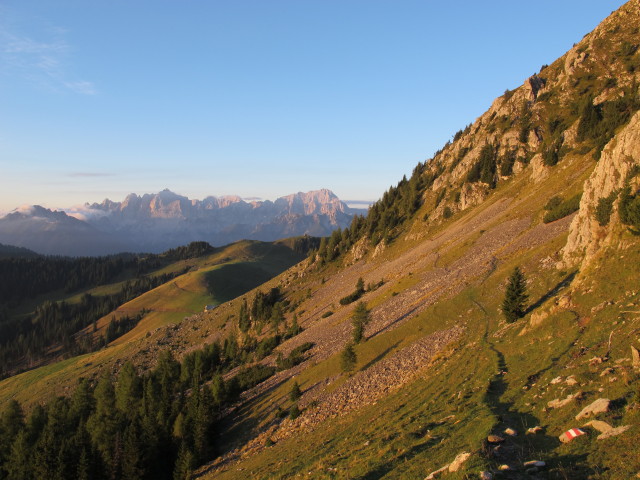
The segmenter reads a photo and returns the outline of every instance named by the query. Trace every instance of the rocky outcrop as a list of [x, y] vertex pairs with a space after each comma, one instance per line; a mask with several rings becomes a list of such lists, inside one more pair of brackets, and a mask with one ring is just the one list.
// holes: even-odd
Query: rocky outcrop
[[630, 121], [604, 148], [601, 157], [591, 175], [584, 184], [584, 189], [578, 213], [572, 221], [566, 246], [563, 251], [563, 266], [576, 266], [582, 261], [588, 262], [604, 245], [611, 245], [618, 241], [622, 230], [617, 215], [617, 200], [615, 204], [608, 225], [602, 226], [596, 218], [596, 209], [601, 198], [605, 198], [624, 187], [627, 176], [634, 165], [640, 165], [640, 112], [637, 112]]

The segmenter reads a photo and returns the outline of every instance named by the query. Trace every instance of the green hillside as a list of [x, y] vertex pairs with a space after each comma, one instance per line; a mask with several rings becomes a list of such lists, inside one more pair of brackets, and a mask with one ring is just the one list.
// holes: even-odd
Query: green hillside
[[[382, 196], [365, 217], [356, 217], [350, 226], [311, 246], [308, 239], [270, 244], [247, 242], [166, 267], [182, 274], [126, 303], [83, 334], [100, 338], [112, 320], [144, 312], [139, 324], [103, 349], [12, 377], [0, 383], [4, 448], [0, 461], [6, 472], [82, 472], [86, 478], [323, 479], [630, 479], [640, 475], [640, 456], [636, 454], [640, 431], [640, 161], [640, 0], [631, 0], [580, 41], [568, 53], [496, 100], [489, 110]], [[511, 309], [505, 292], [515, 271], [523, 272], [523, 304]], [[314, 247], [303, 262], [302, 251]], [[219, 305], [202, 313], [205, 304]]]

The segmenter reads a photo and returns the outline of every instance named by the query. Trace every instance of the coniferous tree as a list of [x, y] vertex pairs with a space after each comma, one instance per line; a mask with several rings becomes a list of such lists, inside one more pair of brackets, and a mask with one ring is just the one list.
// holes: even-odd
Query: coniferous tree
[[294, 382], [292, 385], [290, 392], [289, 397], [292, 402], [296, 402], [302, 395], [302, 393], [299, 385], [298, 382], [294, 380]]
[[174, 480], [189, 480], [192, 470], [194, 466], [194, 458], [193, 454], [190, 450], [185, 443], [182, 443], [175, 466], [174, 473]]
[[349, 342], [341, 353], [341, 367], [344, 372], [348, 373], [352, 371], [355, 367], [357, 360], [357, 356], [353, 344]]
[[524, 316], [528, 296], [526, 292], [526, 279], [519, 267], [515, 267], [509, 279], [505, 293], [505, 297], [502, 304], [502, 310], [507, 322], [511, 323]]
[[364, 329], [366, 325], [369, 321], [369, 312], [367, 308], [365, 303], [361, 301], [356, 306], [352, 314], [351, 321], [352, 321], [353, 329], [352, 333], [353, 335], [353, 342], [357, 344], [357, 343], [361, 343], [364, 339]]

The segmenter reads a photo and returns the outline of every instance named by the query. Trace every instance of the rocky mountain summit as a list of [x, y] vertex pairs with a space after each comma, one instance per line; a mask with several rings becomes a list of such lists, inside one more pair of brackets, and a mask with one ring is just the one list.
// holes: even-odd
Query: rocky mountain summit
[[243, 239], [270, 241], [299, 235], [326, 236], [336, 229], [348, 227], [353, 216], [364, 211], [350, 208], [328, 189], [304, 193], [300, 192], [270, 201], [244, 201], [239, 196], [207, 197], [202, 200], [190, 199], [167, 190], [156, 194], [128, 195], [122, 203], [106, 199], [101, 203], [86, 204], [79, 208], [71, 208], [64, 211], [53, 211], [40, 207], [27, 207], [15, 211], [0, 219], [0, 242], [30, 248], [41, 253], [69, 255], [101, 255], [125, 251], [140, 252], [158, 252], [194, 241], [206, 241], [214, 245], [228, 244]]

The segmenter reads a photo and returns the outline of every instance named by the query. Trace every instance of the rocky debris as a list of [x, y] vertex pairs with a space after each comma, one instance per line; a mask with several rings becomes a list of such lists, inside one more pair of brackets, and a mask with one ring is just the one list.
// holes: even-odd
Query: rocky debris
[[591, 427], [600, 432], [603, 433], [610, 431], [613, 427], [607, 423], [603, 421], [597, 420], [593, 420], [583, 425], [586, 427]]
[[583, 396], [583, 392], [580, 391], [573, 394], [570, 394], [565, 398], [561, 400], [557, 399], [552, 400], [547, 403], [547, 407], [555, 409], [561, 408], [579, 399]]
[[635, 371], [640, 371], [640, 352], [633, 345], [629, 347], [632, 349], [631, 350], [632, 362], [632, 366]]
[[556, 303], [557, 306], [561, 309], [568, 309], [573, 307], [572, 301], [571, 300], [571, 296], [567, 294], [560, 296]]
[[609, 411], [610, 400], [605, 398], [600, 398], [584, 408], [575, 418], [579, 420], [593, 416], [595, 416], [600, 413], [604, 413]]
[[568, 443], [579, 436], [584, 435], [585, 435], [586, 432], [578, 428], [572, 428], [563, 433], [559, 436], [559, 440], [563, 443]]
[[454, 472], [458, 471], [471, 455], [472, 454], [467, 452], [463, 452], [459, 454], [458, 454], [448, 467], [448, 471], [450, 472]]
[[487, 442], [491, 444], [497, 444], [502, 443], [506, 440], [502, 437], [497, 435], [489, 435], [487, 438]]
[[625, 425], [627, 426], [622, 426], [614, 428], [612, 428], [609, 430], [600, 434], [597, 438], [597, 440], [602, 440], [615, 436], [619, 435], [627, 431], [631, 426], [632, 425]]

